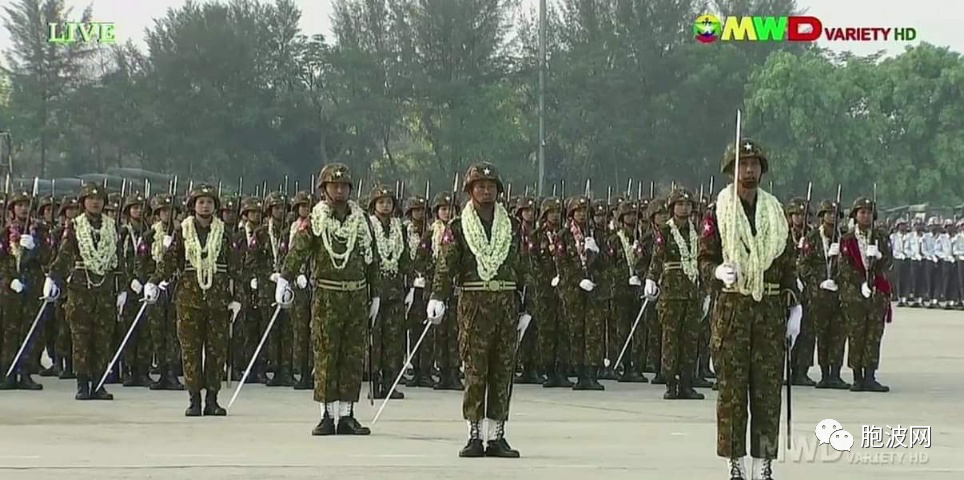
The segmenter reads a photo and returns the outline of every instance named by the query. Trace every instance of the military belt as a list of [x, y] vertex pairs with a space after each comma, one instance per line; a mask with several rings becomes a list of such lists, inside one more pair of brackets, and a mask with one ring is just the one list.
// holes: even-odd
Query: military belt
[[[775, 296], [781, 294], [781, 289], [779, 284], [765, 283], [764, 286], [763, 295], [768, 296]], [[728, 293], [741, 293], [737, 288], [731, 287], [724, 287], [721, 292]]]
[[[216, 273], [220, 273], [225, 274], [227, 273], [227, 265], [220, 264], [216, 264]], [[193, 266], [187, 265], [184, 270], [185, 273], [196, 272], [196, 270]]]
[[357, 291], [366, 288], [368, 284], [366, 280], [348, 281], [338, 281], [322, 279], [317, 279], [315, 283], [318, 288], [335, 291]]
[[682, 263], [680, 262], [665, 262], [663, 265], [664, 270], [669, 270], [682, 269]]
[[516, 290], [516, 283], [508, 281], [491, 280], [489, 281], [475, 281], [465, 282], [460, 286], [460, 290], [465, 291], [486, 291], [491, 292], [512, 291]]

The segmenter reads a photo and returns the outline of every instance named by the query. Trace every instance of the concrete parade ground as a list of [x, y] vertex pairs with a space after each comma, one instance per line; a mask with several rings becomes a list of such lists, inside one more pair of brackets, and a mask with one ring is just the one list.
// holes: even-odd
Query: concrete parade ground
[[[109, 386], [114, 402], [74, 401], [75, 381], [41, 378], [43, 392], [0, 391], [0, 480], [91, 479], [254, 479], [263, 480], [309, 478], [420, 480], [479, 478], [505, 480], [629, 479], [712, 480], [729, 478], [723, 459], [716, 457], [715, 391], [703, 388], [704, 401], [664, 401], [662, 386], [604, 381], [606, 392], [583, 392], [516, 385], [506, 439], [523, 454], [521, 459], [459, 459], [457, 453], [467, 439], [467, 426], [461, 419], [461, 393], [402, 387], [408, 398], [390, 403], [369, 437], [311, 437], [310, 430], [319, 421], [319, 408], [309, 392], [247, 384], [227, 417], [186, 418], [187, 393]], [[899, 308], [885, 334], [879, 380], [893, 389], [886, 394], [793, 387], [793, 447], [774, 466], [776, 479], [861, 480], [964, 479], [964, 348], [964, 312]], [[931, 426], [930, 449], [913, 443], [909, 432], [903, 443], [910, 448], [861, 448], [863, 425], [880, 427], [887, 444], [889, 428]], [[838, 421], [856, 440], [851, 452], [838, 453], [827, 445], [818, 446], [814, 427], [827, 417]], [[356, 406], [356, 416], [363, 425], [369, 425], [381, 400], [373, 407], [366, 400]], [[221, 405], [226, 407], [234, 389], [223, 389]], [[818, 380], [820, 370], [814, 366], [809, 375]]]

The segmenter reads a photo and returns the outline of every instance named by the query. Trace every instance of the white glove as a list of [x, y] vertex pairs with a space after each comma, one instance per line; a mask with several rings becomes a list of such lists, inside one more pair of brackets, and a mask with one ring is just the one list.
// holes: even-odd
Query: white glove
[[550, 283], [552, 287], [556, 287], [559, 285], [560, 281], [560, 277], [558, 275], [554, 277], [553, 277]]
[[711, 298], [709, 295], [705, 296], [702, 305], [702, 309], [701, 311], [703, 315], [707, 314], [709, 310], [711, 301]]
[[369, 318], [374, 319], [377, 315], [379, 311], [380, 307], [380, 297], [372, 297], [371, 302], [369, 313]]
[[269, 280], [274, 283], [275, 282], [277, 282], [277, 280], [280, 276], [280, 273], [276, 272], [270, 275]]
[[798, 304], [790, 309], [789, 316], [787, 322], [787, 336], [791, 341], [791, 347], [795, 342], [797, 337], [800, 333], [801, 329], [801, 322], [803, 311], [802, 306]]
[[830, 279], [826, 279], [819, 284], [820, 288], [829, 291], [834, 292], [838, 291], [838, 287], [834, 280]]
[[256, 278], [252, 278], [249, 284], [251, 289], [253, 290], [257, 290], [258, 286], [258, 282]]
[[145, 302], [149, 304], [154, 304], [158, 300], [160, 292], [160, 288], [156, 285], [150, 282], [149, 282], [143, 286], [143, 293]]
[[[873, 257], [878, 259], [882, 258], [882, 254], [879, 249], [877, 245], [870, 244], [872, 245], [868, 245], [866, 253], [868, 257]], [[937, 260], [935, 256], [935, 263]]]
[[654, 298], [658, 295], [659, 291], [658, 287], [655, 281], [651, 280], [652, 279], [647, 279], [645, 283], [644, 290], [644, 296], [650, 298]]
[[410, 288], [404, 300], [404, 304], [405, 304], [407, 308], [410, 308], [414, 301], [414, 297], [415, 289], [413, 286], [412, 288]]
[[[276, 282], [275, 295], [275, 300], [278, 305], [289, 305], [291, 300], [289, 290], [289, 283], [286, 279], [279, 277]], [[252, 279], [252, 288], [257, 288], [256, 279]]]
[[419, 276], [414, 279], [413, 284], [414, 288], [425, 288], [426, 282], [424, 277], [420, 276]]
[[36, 247], [35, 238], [31, 235], [21, 235], [19, 241], [20, 246], [27, 250], [31, 250]]
[[133, 279], [130, 285], [130, 289], [136, 294], [140, 295], [142, 293], [143, 289], [143, 284], [137, 279]]
[[168, 281], [163, 281], [158, 284], [158, 288], [162, 291], [166, 291], [167, 287], [168, 287], [169, 283]]
[[173, 237], [170, 235], [165, 235], [163, 238], [162, 243], [165, 249], [170, 248], [173, 242]]
[[839, 243], [831, 243], [828, 248], [827, 255], [832, 257], [833, 256], [837, 256], [840, 252], [839, 247]]
[[[935, 256], [932, 256], [930, 260], [934, 263], [939, 263], [939, 259]], [[868, 246], [868, 257], [870, 257], [870, 249]]]
[[803, 292], [804, 290], [804, 285], [801, 279], [797, 277], [796, 281], [797, 287], [800, 292]]
[[737, 275], [736, 270], [734, 266], [730, 264], [725, 263], [718, 266], [715, 270], [714, 274], [716, 278], [722, 281], [728, 286], [732, 285], [736, 283]]
[[[308, 280], [306, 276], [303, 274], [299, 274], [296, 278], [296, 282], [295, 282], [298, 287], [298, 288], [303, 289], [307, 288], [308, 284]], [[275, 282], [277, 281], [276, 279]]]
[[232, 311], [232, 318], [236, 317], [239, 313], [241, 308], [241, 304], [237, 301], [233, 301], [228, 304], [227, 310], [228, 309], [231, 313]]
[[117, 295], [116, 303], [116, 307], [119, 309], [123, 308], [127, 301], [127, 293], [128, 292], [124, 291]]
[[634, 286], [639, 286], [643, 285], [641, 280], [637, 275], [634, 275], [629, 278], [629, 285]]
[[52, 301], [57, 299], [60, 295], [60, 291], [56, 284], [50, 277], [46, 277], [42, 290], [44, 300], [48, 301]]
[[584, 241], [584, 245], [585, 249], [591, 251], [595, 253], [599, 253], [599, 248], [593, 237], [587, 237]]
[[579, 287], [585, 291], [590, 292], [595, 288], [595, 284], [591, 281], [588, 279], [584, 279], [579, 282]]
[[517, 331], [519, 336], [521, 337], [529, 326], [532, 319], [531, 315], [527, 313], [524, 313], [520, 315], [517, 325]]
[[10, 284], [10, 289], [16, 293], [22, 293], [24, 289], [24, 286], [22, 282], [18, 279], [13, 279]]
[[427, 315], [429, 321], [435, 325], [437, 325], [441, 323], [446, 309], [445, 304], [441, 301], [433, 299], [430, 299], [428, 303], [426, 311]]
[[870, 298], [872, 294], [872, 291], [869, 285], [865, 282], [864, 282], [861, 287], [861, 291], [862, 295], [866, 298]]

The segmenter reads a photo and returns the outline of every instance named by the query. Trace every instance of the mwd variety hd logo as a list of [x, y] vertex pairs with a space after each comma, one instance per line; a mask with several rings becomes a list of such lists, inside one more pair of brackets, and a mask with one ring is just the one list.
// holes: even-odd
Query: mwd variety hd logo
[[713, 14], [704, 14], [697, 17], [694, 27], [694, 36], [699, 42], [709, 44], [718, 40], [725, 41], [745, 41], [778, 42], [782, 41], [813, 42], [822, 39], [828, 41], [911, 41], [917, 38], [917, 31], [911, 27], [825, 27], [818, 18], [810, 16], [785, 16], [781, 17], [761, 16], [725, 17], [725, 22]]

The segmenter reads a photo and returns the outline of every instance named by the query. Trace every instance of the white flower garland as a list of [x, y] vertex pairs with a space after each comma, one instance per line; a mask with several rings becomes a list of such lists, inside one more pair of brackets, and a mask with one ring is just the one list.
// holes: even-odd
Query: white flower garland
[[154, 233], [154, 240], [151, 246], [151, 256], [155, 263], [160, 263], [163, 258], [165, 250], [163, 243], [163, 239], [166, 234], [166, 229], [164, 224], [161, 220], [152, 225], [152, 229]]
[[863, 264], [866, 269], [869, 264], [867, 253], [867, 249], [870, 243], [869, 232], [862, 232], [859, 227], [855, 227], [854, 232], [857, 242]]
[[[331, 207], [324, 201], [320, 201], [313, 207], [310, 217], [312, 231], [315, 236], [320, 237], [333, 265], [338, 271], [345, 268], [355, 248], [360, 242], [363, 258], [366, 264], [373, 262], [372, 240], [365, 213], [355, 201], [348, 201], [350, 213], [343, 223], [332, 216]], [[332, 247], [332, 236], [346, 244], [346, 250], [342, 253], [335, 252]]]
[[279, 238], [275, 235], [274, 228], [274, 218], [269, 218], [267, 226], [268, 231], [273, 263], [272, 266], [273, 270], [279, 264], [280, 242]]
[[375, 231], [375, 239], [380, 260], [380, 268], [383, 273], [394, 275], [398, 273], [399, 262], [404, 250], [404, 244], [403, 231], [401, 222], [398, 218], [392, 217], [389, 223], [389, 231], [387, 236], [383, 232], [383, 226], [377, 216], [373, 215], [369, 217], [374, 233]]
[[488, 281], [494, 278], [507, 257], [510, 249], [512, 237], [512, 227], [508, 213], [502, 204], [496, 204], [494, 218], [491, 233], [491, 239], [487, 237], [480, 219], [471, 202], [462, 209], [462, 225], [467, 245], [476, 258], [477, 272], [481, 280]]
[[434, 259], [438, 259], [441, 252], [441, 242], [447, 227], [446, 222], [437, 219], [431, 226], [432, 232], [432, 251]]
[[789, 227], [781, 205], [775, 197], [761, 189], [757, 191], [755, 222], [758, 234], [754, 236], [741, 202], [735, 198], [734, 185], [731, 184], [720, 192], [716, 202], [718, 225], [722, 246], [724, 262], [737, 265], [739, 274], [736, 287], [741, 294], [752, 296], [757, 302], [762, 300], [764, 288], [764, 273], [785, 250], [789, 231]]
[[630, 243], [629, 239], [624, 230], [621, 229], [617, 230], [617, 235], [620, 241], [625, 258], [630, 269], [632, 271], [636, 264], [636, 254], [634, 245]]
[[694, 284], [697, 282], [698, 271], [696, 255], [698, 244], [698, 239], [695, 227], [691, 221], [687, 221], [689, 230], [689, 240], [688, 244], [683, 238], [676, 223], [676, 219], [672, 218], [668, 223], [669, 226], [680, 253], [682, 269]]
[[414, 221], [408, 220], [405, 223], [407, 235], [407, 241], [409, 249], [409, 254], [410, 260], [415, 260], [419, 246], [421, 241], [421, 237], [418, 231], [417, 226]]
[[307, 218], [298, 218], [290, 225], [289, 230], [289, 237], [288, 244], [290, 249], [294, 242], [294, 239], [297, 233], [301, 230], [303, 225], [305, 225], [308, 220]]
[[18, 272], [20, 271], [23, 252], [23, 247], [19, 243], [19, 239], [16, 241], [13, 240], [13, 234], [11, 236], [8, 228], [8, 238], [10, 238], [9, 244], [11, 253], [12, 253], [16, 261], [16, 268]]
[[[207, 237], [205, 245], [201, 246], [195, 226], [194, 216], [189, 216], [181, 223], [184, 242], [186, 259], [196, 271], [197, 281], [201, 289], [206, 291], [212, 286], [218, 258], [222, 244], [222, 238], [224, 231], [224, 223], [216, 217], [212, 218], [210, 231]], [[206, 257], [202, 253], [207, 253]]]
[[95, 248], [93, 237], [94, 230], [85, 213], [76, 217], [73, 222], [80, 255], [87, 269], [97, 275], [102, 276], [112, 269], [117, 267], [117, 233], [114, 220], [106, 215], [101, 216], [100, 240]]

